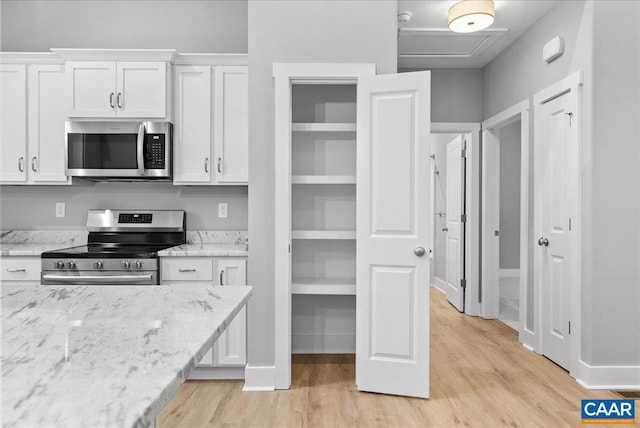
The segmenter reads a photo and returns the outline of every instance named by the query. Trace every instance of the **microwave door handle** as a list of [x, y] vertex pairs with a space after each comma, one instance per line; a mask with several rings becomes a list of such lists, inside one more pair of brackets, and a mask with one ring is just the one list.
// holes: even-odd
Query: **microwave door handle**
[[141, 123], [139, 129], [137, 140], [137, 155], [138, 171], [138, 175], [143, 176], [145, 168], [144, 167], [144, 138], [146, 131], [145, 123]]

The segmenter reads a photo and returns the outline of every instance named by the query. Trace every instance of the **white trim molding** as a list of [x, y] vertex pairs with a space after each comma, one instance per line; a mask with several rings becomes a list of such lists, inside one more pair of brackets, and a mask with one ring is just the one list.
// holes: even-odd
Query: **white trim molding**
[[445, 281], [438, 277], [437, 278], [434, 274], [434, 279], [432, 285], [432, 287], [434, 287], [444, 294], [445, 294], [446, 297], [446, 290], [447, 286]]
[[579, 384], [588, 389], [625, 390], [640, 390], [640, 366], [604, 366], [590, 365], [580, 360], [578, 377], [576, 379]]
[[57, 54], [65, 61], [155, 61], [172, 62], [176, 53], [176, 49], [94, 49], [72, 48], [52, 48], [51, 51]]
[[213, 380], [244, 379], [245, 373], [245, 367], [196, 367], [190, 372], [188, 379], [191, 380]]
[[243, 387], [243, 391], [248, 391], [267, 392], [275, 390], [275, 366], [257, 366], [247, 365], [245, 369], [245, 383]]
[[221, 65], [248, 65], [248, 54], [222, 54], [200, 53], [180, 53], [175, 55], [173, 63], [177, 65], [208, 65], [212, 66]]
[[13, 63], [20, 64], [63, 64], [64, 62], [62, 58], [58, 54], [51, 52], [0, 52], [0, 63], [5, 63], [9, 64]]

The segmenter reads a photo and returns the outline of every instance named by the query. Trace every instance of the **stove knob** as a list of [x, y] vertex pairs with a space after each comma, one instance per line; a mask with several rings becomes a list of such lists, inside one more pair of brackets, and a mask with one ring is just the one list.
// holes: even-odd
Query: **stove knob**
[[101, 270], [103, 267], [103, 262], [99, 260], [95, 262], [95, 268], [99, 270]]
[[138, 269], [138, 270], [142, 268], [142, 262], [141, 262], [138, 260], [136, 260], [135, 263], [135, 268]]
[[130, 262], [125, 260], [125, 261], [120, 262], [123, 269], [128, 269], [126, 270], [130, 269]]
[[74, 261], [69, 261], [67, 265], [68, 269], [75, 269], [76, 267], [76, 265]]
[[55, 267], [58, 269], [64, 269], [65, 265], [64, 261], [60, 260], [55, 263]]

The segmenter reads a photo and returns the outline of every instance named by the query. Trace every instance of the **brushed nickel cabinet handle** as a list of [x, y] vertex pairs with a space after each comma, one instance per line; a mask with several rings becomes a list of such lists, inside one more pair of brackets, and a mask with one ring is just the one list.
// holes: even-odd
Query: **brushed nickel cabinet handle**
[[9, 268], [8, 267], [7, 272], [14, 273], [22, 272], [26, 272], [26, 269], [22, 268]]
[[205, 159], [204, 165], [205, 173], [209, 173], [208, 167], [209, 159], [208, 157], [206, 158]]
[[217, 167], [218, 173], [222, 173], [221, 166], [222, 159], [220, 156], [217, 161]]
[[112, 91], [109, 96], [109, 103], [111, 108], [114, 108], [114, 99], [113, 99], [115, 94]]
[[18, 168], [20, 172], [24, 172], [24, 167], [23, 163], [24, 161], [24, 157], [20, 157], [18, 160]]
[[33, 172], [37, 172], [36, 161], [37, 161], [37, 157], [33, 157], [31, 161], [31, 167]]
[[179, 268], [179, 272], [196, 272], [196, 269], [194, 268], [188, 268], [190, 269], [184, 268]]
[[122, 99], [122, 94], [120, 91], [117, 95], [116, 102], [117, 102], [117, 106], [121, 109], [123, 108]]
[[220, 285], [222, 286], [224, 285], [223, 281], [223, 277], [224, 271], [225, 270], [220, 271], [219, 277], [220, 281]]

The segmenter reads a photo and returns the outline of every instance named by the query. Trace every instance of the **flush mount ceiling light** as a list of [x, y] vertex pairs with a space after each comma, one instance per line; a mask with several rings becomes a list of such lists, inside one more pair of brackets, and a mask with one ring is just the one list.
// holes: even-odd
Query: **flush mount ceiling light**
[[493, 0], [462, 0], [455, 4], [449, 9], [448, 16], [448, 21], [449, 27], [452, 31], [460, 33], [468, 33], [482, 30], [487, 28], [493, 24], [495, 15], [495, 9]]

